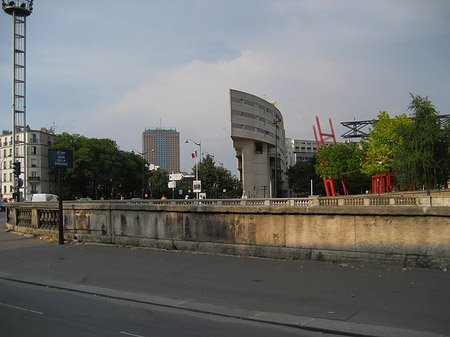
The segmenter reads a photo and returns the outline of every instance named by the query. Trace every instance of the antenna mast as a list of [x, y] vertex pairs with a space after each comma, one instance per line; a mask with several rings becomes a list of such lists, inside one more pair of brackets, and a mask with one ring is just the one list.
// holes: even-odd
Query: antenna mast
[[26, 124], [26, 17], [32, 14], [33, 6], [33, 0], [24, 0], [8, 1], [2, 0], [2, 8], [7, 14], [12, 16], [12, 159], [14, 166], [19, 168], [15, 178], [15, 198], [20, 202], [20, 189], [23, 184], [23, 198], [25, 198], [27, 191], [27, 148], [28, 132]]

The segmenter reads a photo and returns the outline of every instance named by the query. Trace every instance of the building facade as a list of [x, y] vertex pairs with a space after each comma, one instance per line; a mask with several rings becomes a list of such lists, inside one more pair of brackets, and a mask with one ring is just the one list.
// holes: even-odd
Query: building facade
[[[16, 153], [20, 157], [21, 173], [19, 177], [23, 181], [23, 186], [20, 190], [20, 200], [31, 200], [31, 195], [37, 193], [57, 193], [57, 185], [55, 179], [50, 175], [49, 160], [49, 149], [54, 143], [56, 136], [53, 130], [49, 130], [42, 128], [39, 130], [32, 130], [27, 127], [26, 135], [27, 141], [27, 155], [25, 156], [21, 153]], [[13, 198], [16, 181], [13, 173], [13, 159], [12, 155], [13, 151], [12, 146], [13, 143], [11, 131], [3, 131], [0, 137], [0, 169], [1, 187], [0, 187], [2, 198], [6, 200]], [[25, 135], [16, 135], [23, 140]]]
[[179, 133], [173, 128], [150, 128], [143, 131], [142, 136], [142, 154], [145, 160], [153, 167], [159, 167], [165, 170], [169, 173], [176, 173], [180, 172], [180, 148]]
[[266, 100], [245, 92], [230, 89], [231, 125], [231, 136], [237, 160], [237, 165], [244, 191], [244, 196], [257, 198], [274, 197], [281, 197], [286, 195], [286, 181], [285, 174], [286, 170], [285, 135], [283, 116], [276, 106], [276, 102]]
[[[308, 161], [312, 159], [318, 151], [316, 141], [314, 140], [295, 139], [291, 138], [286, 138], [286, 167], [288, 168], [298, 163], [303, 163]], [[324, 146], [330, 146], [335, 144], [331, 141], [326, 141]]]
[[288, 168], [298, 163], [306, 162], [313, 158], [317, 150], [316, 142], [313, 140], [302, 140], [290, 138], [286, 138], [286, 162]]

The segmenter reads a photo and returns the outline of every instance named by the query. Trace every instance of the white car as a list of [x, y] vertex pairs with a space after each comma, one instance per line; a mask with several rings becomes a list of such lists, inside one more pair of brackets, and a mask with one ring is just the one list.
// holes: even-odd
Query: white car
[[31, 201], [34, 202], [58, 202], [59, 199], [57, 195], [53, 194], [33, 194], [32, 197]]

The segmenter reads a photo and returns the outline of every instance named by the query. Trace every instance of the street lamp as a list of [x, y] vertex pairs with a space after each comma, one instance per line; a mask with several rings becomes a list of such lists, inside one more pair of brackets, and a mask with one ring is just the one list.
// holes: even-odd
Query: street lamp
[[202, 152], [202, 155], [206, 155], [211, 157], [215, 164], [216, 163], [217, 163], [221, 165], [221, 166], [225, 165], [223, 163], [216, 160], [214, 154], [211, 154], [207, 152]]
[[144, 152], [142, 153], [136, 150], [132, 150], [133, 154], [135, 152], [142, 156], [142, 170], [141, 181], [142, 187], [141, 186], [142, 191], [141, 196], [143, 199], [145, 195], [145, 186], [144, 182], [145, 178], [144, 172], [145, 168], [145, 162], [144, 155], [148, 153], [146, 152]]
[[[201, 142], [197, 142], [189, 138], [185, 140], [185, 143], [189, 143], [189, 141], [190, 141], [196, 145], [199, 146], [200, 160], [201, 163], [202, 150], [201, 152]], [[198, 165], [197, 155], [195, 156], [196, 162], [196, 181], [200, 180], [199, 179]], [[199, 199], [199, 192], [196, 192], [196, 199]]]
[[278, 173], [277, 166], [278, 148], [277, 150], [278, 144], [278, 132], [277, 134], [278, 127], [278, 123], [282, 122], [280, 118], [275, 118], [272, 123], [274, 126], [275, 124], [275, 175], [274, 182], [275, 198], [278, 197], [277, 184], [277, 180], [278, 180], [277, 175]]

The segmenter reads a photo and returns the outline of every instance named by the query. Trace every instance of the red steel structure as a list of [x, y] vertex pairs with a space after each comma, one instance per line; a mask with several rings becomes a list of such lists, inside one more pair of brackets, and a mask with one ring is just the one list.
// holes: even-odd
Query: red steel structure
[[[322, 151], [325, 147], [325, 142], [332, 139], [335, 147], [337, 144], [331, 118], [329, 118], [330, 133], [324, 133], [321, 128], [318, 116], [316, 116], [317, 129], [318, 131], [317, 133], [316, 128], [313, 124], [313, 130], [315, 138], [317, 149], [318, 152]], [[336, 196], [336, 193], [332, 178], [333, 177], [323, 177], [324, 184], [327, 197], [328, 196]], [[348, 192], [345, 185], [344, 180], [341, 180], [343, 188], [344, 194], [348, 196]], [[326, 165], [326, 163], [321, 163], [321, 165]], [[320, 140], [318, 137], [319, 134]]]
[[392, 192], [391, 178], [391, 174], [389, 173], [383, 173], [385, 174], [373, 175], [372, 178], [372, 193], [376, 194]]

